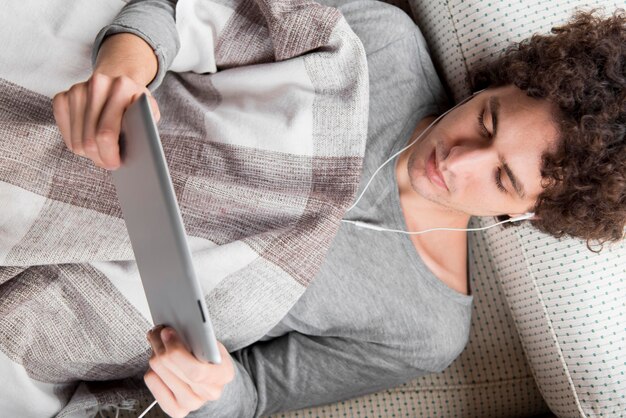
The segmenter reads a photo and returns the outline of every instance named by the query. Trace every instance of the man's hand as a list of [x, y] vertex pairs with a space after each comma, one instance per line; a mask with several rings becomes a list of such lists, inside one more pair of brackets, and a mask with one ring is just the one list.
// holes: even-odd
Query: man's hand
[[145, 86], [153, 79], [157, 68], [157, 60], [150, 46], [137, 36], [123, 33], [108, 37], [101, 46], [94, 73], [87, 81], [73, 85], [69, 90], [58, 93], [53, 100], [53, 113], [66, 146], [76, 154], [90, 158], [97, 166], [108, 169], [116, 169], [120, 166], [119, 137], [123, 113], [128, 106], [143, 93], [147, 94], [150, 100], [154, 117], [158, 122], [160, 115], [156, 101]]
[[208, 401], [213, 401], [220, 398], [225, 385], [234, 379], [235, 371], [230, 355], [223, 345], [218, 342], [222, 363], [214, 364], [203, 362], [195, 358], [178, 336], [174, 329], [169, 327], [157, 327], [149, 332], [147, 337], [152, 347], [153, 353], [149, 360], [150, 368], [144, 376], [144, 381], [165, 413], [175, 418], [184, 417], [192, 411], [197, 410]]

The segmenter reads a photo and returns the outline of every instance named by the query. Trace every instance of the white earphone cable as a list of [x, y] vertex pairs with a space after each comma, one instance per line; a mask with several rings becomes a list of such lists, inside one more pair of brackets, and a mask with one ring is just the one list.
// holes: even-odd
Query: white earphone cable
[[156, 399], [148, 408], [143, 411], [143, 413], [137, 418], [143, 418], [149, 410], [153, 408], [157, 403]]
[[342, 222], [349, 223], [362, 228], [383, 232], [400, 233], [410, 235], [417, 235], [434, 231], [465, 231], [472, 232], [485, 230], [505, 223], [522, 221], [530, 218], [535, 215], [532, 213], [526, 213], [526, 214], [495, 223], [484, 227], [472, 228], [452, 228], [444, 227], [432, 228], [420, 231], [411, 232], [407, 231], [392, 229], [388, 229], [374, 225], [359, 221], [346, 220], [342, 220]]

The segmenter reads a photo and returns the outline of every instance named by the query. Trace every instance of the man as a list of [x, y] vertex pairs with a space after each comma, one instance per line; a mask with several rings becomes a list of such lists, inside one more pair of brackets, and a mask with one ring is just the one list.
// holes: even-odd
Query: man
[[[516, 216], [531, 211], [536, 214], [532, 225], [557, 236], [565, 234], [599, 242], [621, 239], [626, 218], [625, 65], [626, 19], [623, 13], [604, 20], [583, 13], [551, 36], [537, 36], [508, 51], [501, 59], [476, 72], [475, 88], [486, 88], [426, 130], [445, 105], [443, 90], [431, 64], [422, 36], [411, 21], [389, 7], [375, 2], [360, 1], [344, 4], [339, 8], [362, 41], [367, 54], [370, 76], [370, 121], [361, 188], [389, 157], [423, 133], [423, 137], [378, 173], [358, 204], [344, 219], [363, 221], [412, 232], [434, 227], [466, 227], [470, 216]], [[373, 231], [346, 224], [341, 228], [316, 279], [286, 317], [260, 341], [225, 358], [221, 365], [200, 364], [180, 343], [173, 329], [155, 329], [147, 335], [154, 352], [144, 380], [161, 406], [171, 416], [183, 416], [197, 409], [196, 416], [256, 416], [348, 398], [399, 384], [421, 374], [443, 370], [461, 352], [467, 340], [472, 299], [468, 285], [466, 236], [465, 232], [439, 232], [411, 236]], [[156, 43], [167, 46], [176, 35], [172, 20], [158, 18], [156, 10], [173, 12], [173, 5], [165, 1], [131, 2], [121, 14], [140, 9], [145, 18], [135, 19], [132, 33], [154, 33], [147, 26], [161, 24], [162, 41], [129, 34], [115, 24], [102, 32], [109, 35], [100, 46], [93, 78], [54, 98], [55, 116], [68, 148], [110, 170], [119, 166], [117, 139], [123, 108], [154, 79], [160, 80], [169, 63], [154, 53]]]

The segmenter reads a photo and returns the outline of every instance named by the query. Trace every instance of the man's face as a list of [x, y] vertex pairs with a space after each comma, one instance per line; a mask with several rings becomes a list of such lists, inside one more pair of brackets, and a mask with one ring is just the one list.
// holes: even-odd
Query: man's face
[[456, 211], [475, 216], [518, 215], [531, 210], [542, 190], [540, 170], [542, 154], [556, 146], [557, 128], [552, 118], [553, 109], [548, 101], [531, 98], [515, 86], [506, 86], [483, 91], [445, 116], [415, 145], [409, 149], [408, 172], [412, 188], [422, 197]]

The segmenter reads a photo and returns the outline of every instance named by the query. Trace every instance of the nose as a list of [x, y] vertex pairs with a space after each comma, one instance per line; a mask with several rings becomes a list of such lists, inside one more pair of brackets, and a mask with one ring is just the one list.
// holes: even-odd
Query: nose
[[496, 167], [499, 160], [496, 150], [490, 146], [484, 146], [473, 144], [454, 145], [450, 150], [444, 161], [442, 163], [440, 169], [444, 170], [449, 172], [451, 176], [464, 179], [473, 177], [485, 172], [490, 172], [492, 167]]

